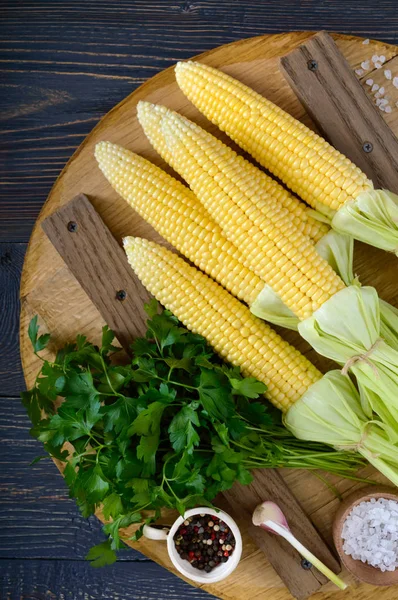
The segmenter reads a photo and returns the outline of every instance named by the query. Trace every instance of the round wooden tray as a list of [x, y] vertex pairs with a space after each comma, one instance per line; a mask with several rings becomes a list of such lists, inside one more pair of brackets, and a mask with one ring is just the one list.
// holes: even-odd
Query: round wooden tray
[[[43, 330], [53, 333], [53, 345], [58, 346], [75, 338], [77, 333], [84, 333], [93, 341], [99, 341], [103, 320], [42, 231], [40, 224], [48, 215], [81, 192], [87, 195], [117, 239], [127, 235], [139, 235], [156, 240], [161, 239], [111, 188], [97, 167], [93, 152], [95, 144], [102, 139], [116, 142], [148, 158], [160, 166], [166, 167], [145, 139], [136, 117], [136, 103], [142, 99], [163, 104], [180, 112], [221, 136], [189, 103], [179, 90], [175, 81], [173, 68], [169, 68], [149, 80], [108, 113], [79, 147], [58, 178], [42, 210], [32, 234], [26, 255], [21, 284], [21, 355], [27, 387], [32, 386], [40, 365], [33, 354], [27, 334], [28, 321], [37, 313]], [[279, 58], [308, 39], [312, 33], [296, 32], [248, 39], [217, 48], [198, 57], [201, 61], [224, 70], [255, 89], [301, 120], [312, 126], [310, 119], [279, 71]], [[238, 569], [227, 580], [204, 588], [217, 596], [230, 600], [265, 598], [269, 600], [288, 600], [291, 596], [273, 570], [248, 536], [244, 534], [244, 554]], [[325, 538], [331, 541], [332, 520], [339, 503], [334, 494], [313, 475], [296, 470], [282, 473], [292, 490]], [[371, 248], [358, 245], [356, 256], [356, 269], [363, 283], [375, 284], [383, 298], [398, 306], [396, 281], [398, 273], [396, 258]], [[361, 63], [376, 54], [385, 56], [391, 69], [398, 74], [398, 47], [372, 41], [364, 45], [362, 39], [350, 36], [334, 35], [335, 40], [353, 68], [358, 69]], [[361, 600], [376, 597], [380, 600], [398, 600], [398, 589], [382, 590], [354, 582], [352, 587], [344, 593], [329, 584], [313, 597], [319, 600], [346, 598]], [[164, 544], [143, 539], [135, 547], [168, 569], [173, 570]], [[284, 336], [302, 350], [322, 369], [328, 369], [328, 363], [319, 357], [293, 332], [283, 332]], [[358, 486], [351, 482], [334, 478], [334, 482], [344, 494]], [[398, 108], [385, 117], [394, 131], [398, 135]], [[381, 69], [364, 78], [371, 77], [381, 85], [387, 84]], [[364, 474], [381, 478], [369, 467]], [[393, 93], [398, 92], [388, 83]]]

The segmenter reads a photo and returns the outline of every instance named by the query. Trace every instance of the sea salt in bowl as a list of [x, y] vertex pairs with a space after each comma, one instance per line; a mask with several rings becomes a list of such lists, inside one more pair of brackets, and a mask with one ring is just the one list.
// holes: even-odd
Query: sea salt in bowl
[[344, 540], [342, 537], [344, 525], [348, 517], [354, 508], [363, 502], [370, 502], [373, 498], [376, 502], [379, 499], [392, 500], [398, 503], [398, 492], [393, 488], [378, 486], [370, 486], [356, 491], [344, 500], [337, 511], [333, 527], [333, 536], [335, 545], [341, 560], [345, 567], [356, 577], [362, 581], [377, 586], [389, 586], [398, 584], [398, 568], [393, 571], [383, 571], [373, 566], [358, 559], [355, 559], [344, 551]]

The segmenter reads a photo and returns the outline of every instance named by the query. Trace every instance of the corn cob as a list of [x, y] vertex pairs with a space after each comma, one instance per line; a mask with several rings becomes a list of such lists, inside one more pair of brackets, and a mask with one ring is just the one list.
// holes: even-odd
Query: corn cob
[[222, 231], [190, 189], [145, 159], [121, 147], [109, 142], [102, 142], [96, 145], [95, 154], [102, 172], [115, 190], [157, 231], [180, 252], [238, 298], [251, 305], [263, 289], [265, 284], [254, 272], [243, 266], [243, 259], [239, 251], [224, 235]]
[[[262, 171], [241, 157], [236, 158], [244, 164], [247, 175], [247, 180], [257, 192], [257, 207], [267, 215], [269, 202], [272, 202], [286, 209], [290, 215], [290, 219], [297, 229], [312, 239], [316, 243], [329, 231], [329, 227], [312, 216], [309, 208]], [[137, 109], [139, 120], [144, 119], [146, 132], [150, 140], [154, 137], [154, 146], [167, 163], [172, 164], [170, 152], [163, 137], [159, 134], [164, 107], [158, 106], [149, 110], [145, 110], [146, 102], [139, 102]], [[148, 105], [153, 107], [156, 105]]]
[[235, 366], [239, 366], [245, 375], [254, 377], [267, 385], [267, 398], [284, 413], [295, 403], [312, 384], [321, 379], [322, 375], [301, 353], [286, 342], [264, 322], [257, 318], [242, 304], [219, 285], [194, 267], [189, 266], [184, 260], [160, 245], [141, 238], [128, 237], [124, 239], [124, 247], [131, 266], [145, 287], [189, 329], [205, 337], [219, 355]]
[[315, 209], [321, 204], [334, 210], [341, 208], [347, 201], [355, 198], [362, 192], [372, 190], [373, 184], [362, 171], [348, 159], [306, 126], [247, 86], [218, 70], [196, 62], [183, 62], [176, 65], [176, 76], [179, 86], [191, 102], [208, 118], [245, 150]]
[[180, 115], [163, 107], [141, 102], [138, 106], [139, 120], [152, 144], [180, 175], [185, 179], [211, 215], [219, 224], [228, 238], [241, 250], [246, 265], [271, 286], [285, 304], [301, 319], [306, 319], [341, 288], [345, 285], [328, 264], [317, 253], [309, 238], [297, 231], [287, 211], [271, 201], [267, 202], [267, 210], [260, 210], [256, 182], [253, 178], [250, 164], [217, 139]]

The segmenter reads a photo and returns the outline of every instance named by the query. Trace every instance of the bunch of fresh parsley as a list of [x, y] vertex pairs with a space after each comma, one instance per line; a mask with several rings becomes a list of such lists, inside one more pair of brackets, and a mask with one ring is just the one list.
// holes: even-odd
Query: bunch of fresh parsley
[[[85, 336], [78, 336], [76, 342], [59, 350], [53, 363], [45, 360], [33, 388], [21, 395], [33, 424], [32, 435], [41, 441], [50, 455], [66, 463], [64, 474], [71, 496], [75, 498], [83, 515], [87, 517], [101, 504], [108, 523], [103, 527], [108, 540], [90, 550], [88, 557], [96, 567], [116, 561], [115, 550], [122, 546], [119, 530], [135, 523], [142, 523], [132, 539], [137, 540], [142, 534], [143, 525], [157, 520], [163, 507], [177, 509], [182, 515], [186, 509], [201, 505], [209, 506], [218, 493], [231, 487], [236, 480], [245, 485], [253, 479], [249, 469], [257, 467], [298, 466], [302, 468], [321, 468], [348, 476], [361, 464], [358, 457], [336, 452], [319, 444], [298, 442], [282, 425], [276, 411], [263, 401], [253, 401], [266, 391], [266, 386], [253, 378], [242, 378], [239, 369], [224, 365], [203, 337], [186, 331], [169, 311], [159, 312], [155, 300], [145, 307], [149, 316], [146, 338], [136, 339], [132, 347], [133, 361], [121, 367], [112, 360], [112, 355], [120, 349], [113, 347], [114, 334], [104, 326], [100, 349], [88, 342]], [[30, 323], [29, 334], [36, 355], [46, 347], [50, 338], [49, 334], [39, 336], [36, 316]], [[58, 397], [65, 399], [56, 412], [54, 407]]]

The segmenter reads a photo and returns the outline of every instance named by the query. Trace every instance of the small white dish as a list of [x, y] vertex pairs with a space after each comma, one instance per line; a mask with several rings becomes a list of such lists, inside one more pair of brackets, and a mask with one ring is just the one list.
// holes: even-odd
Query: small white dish
[[[184, 576], [198, 583], [208, 584], [218, 582], [229, 576], [236, 568], [240, 560], [242, 552], [242, 540], [240, 531], [236, 523], [228, 514], [221, 510], [216, 511], [207, 507], [198, 507], [198, 508], [187, 510], [183, 517], [179, 517], [170, 528], [165, 527], [161, 529], [149, 526], [145, 526], [143, 532], [148, 539], [159, 541], [160, 540], [167, 540], [167, 548], [170, 559], [177, 570]], [[186, 518], [201, 514], [207, 514], [218, 518], [225, 522], [234, 536], [235, 540], [235, 549], [228, 561], [217, 566], [209, 573], [201, 571], [194, 567], [186, 560], [181, 558], [176, 549], [174, 539], [175, 534]]]

